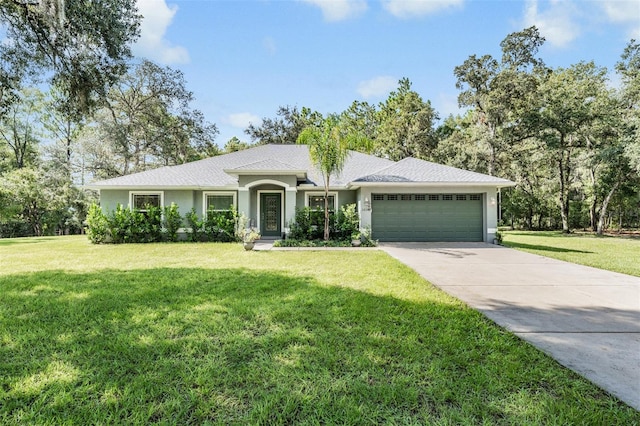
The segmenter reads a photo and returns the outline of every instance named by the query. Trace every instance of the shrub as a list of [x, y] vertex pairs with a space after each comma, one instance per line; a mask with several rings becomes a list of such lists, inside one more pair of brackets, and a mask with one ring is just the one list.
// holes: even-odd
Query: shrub
[[231, 242], [238, 241], [236, 234], [236, 228], [238, 221], [238, 216], [236, 211], [233, 207], [229, 210], [216, 211], [211, 209], [207, 212], [206, 218], [204, 221], [204, 234], [207, 241], [222, 242]]
[[198, 216], [194, 208], [193, 208], [184, 216], [190, 228], [189, 236], [189, 240], [193, 242], [198, 242], [203, 241], [204, 230], [203, 229], [203, 222]]
[[116, 244], [123, 243], [126, 241], [126, 233], [130, 226], [130, 221], [128, 217], [129, 209], [125, 209], [122, 205], [118, 204], [115, 210], [111, 212], [107, 218], [108, 220], [108, 229], [112, 239], [112, 242]]
[[372, 239], [372, 234], [370, 226], [368, 226], [363, 229], [362, 230], [360, 234], [361, 235], [360, 240], [361, 238], [361, 246], [366, 247], [376, 247], [378, 244], [378, 240], [376, 240]]
[[109, 223], [107, 216], [103, 213], [101, 209], [97, 204], [93, 203], [89, 209], [86, 220], [88, 238], [92, 243], [97, 244], [108, 242], [110, 240]]
[[311, 240], [300, 240], [289, 239], [285, 240], [278, 240], [274, 242], [273, 246], [276, 247], [351, 247], [351, 241], [347, 241], [333, 240], [325, 241], [321, 239]]
[[351, 240], [353, 235], [358, 234], [359, 232], [360, 219], [356, 209], [356, 204], [349, 204], [341, 207], [337, 216], [334, 234], [333, 238], [340, 240]]
[[183, 225], [183, 220], [179, 212], [178, 206], [174, 203], [164, 209], [164, 227], [167, 241], [175, 242], [178, 241], [178, 229]]
[[[300, 209], [296, 207], [296, 212], [294, 222], [290, 224], [290, 229], [289, 238], [297, 240], [314, 240], [323, 238], [324, 228], [324, 211], [307, 207]], [[334, 228], [335, 220], [335, 215], [330, 212], [330, 234]]]
[[238, 225], [239, 217], [234, 207], [229, 210], [216, 211], [211, 208], [207, 213], [206, 218], [200, 219], [194, 209], [187, 213], [186, 220], [191, 228], [189, 235], [189, 240], [193, 242], [202, 242], [206, 241], [217, 242], [233, 242], [240, 241], [238, 234]]
[[108, 230], [113, 243], [135, 243], [158, 242], [162, 240], [162, 208], [156, 207], [148, 206], [145, 212], [130, 209], [119, 204], [111, 214], [107, 216]]
[[21, 219], [15, 219], [11, 218], [6, 221], [0, 223], [0, 238], [5, 238], [26, 237], [34, 235], [33, 228], [30, 224]]
[[163, 209], [159, 207], [146, 206], [146, 212], [137, 212], [141, 215], [135, 215], [136, 219], [141, 220], [137, 224], [138, 226], [139, 234], [132, 237], [137, 242], [159, 242], [163, 240], [162, 213]]

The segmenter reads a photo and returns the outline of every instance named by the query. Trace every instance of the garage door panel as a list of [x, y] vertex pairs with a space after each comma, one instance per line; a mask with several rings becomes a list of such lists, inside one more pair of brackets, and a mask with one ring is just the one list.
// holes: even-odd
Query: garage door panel
[[482, 202], [481, 197], [477, 194], [374, 194], [372, 204], [372, 227], [373, 237], [382, 241], [482, 241], [483, 237], [482, 224], [483, 226]]

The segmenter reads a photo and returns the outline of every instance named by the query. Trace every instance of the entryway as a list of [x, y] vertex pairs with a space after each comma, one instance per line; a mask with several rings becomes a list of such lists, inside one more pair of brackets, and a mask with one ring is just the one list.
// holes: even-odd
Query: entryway
[[280, 237], [282, 234], [282, 193], [278, 192], [268, 192], [259, 192], [259, 196], [260, 232], [263, 237]]

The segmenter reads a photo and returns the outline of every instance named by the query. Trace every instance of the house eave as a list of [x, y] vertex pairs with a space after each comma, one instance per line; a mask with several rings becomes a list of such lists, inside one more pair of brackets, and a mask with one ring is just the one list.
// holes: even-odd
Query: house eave
[[220, 190], [222, 191], [227, 190], [238, 190], [238, 184], [233, 184], [224, 186], [190, 185], [90, 185], [92, 184], [84, 186], [84, 188], [96, 190], [118, 190], [141, 191], [150, 191], [185, 190], [196, 191], [205, 190], [211, 191]]
[[494, 188], [512, 187], [516, 185], [514, 182], [510, 182], [505, 182], [351, 182], [347, 187], [350, 189], [357, 189], [363, 187], [373, 187], [400, 188], [404, 187], [419, 188], [451, 187], [458, 188], [466, 187], [483, 188], [489, 187]]

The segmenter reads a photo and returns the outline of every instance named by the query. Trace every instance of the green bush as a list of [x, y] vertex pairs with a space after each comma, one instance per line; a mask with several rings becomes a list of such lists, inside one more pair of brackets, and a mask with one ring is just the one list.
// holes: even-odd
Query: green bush
[[34, 235], [33, 227], [28, 223], [22, 219], [15, 219], [11, 218], [5, 221], [0, 222], [0, 238], [30, 237]]
[[126, 236], [130, 226], [130, 220], [129, 218], [130, 210], [124, 207], [120, 204], [118, 204], [115, 210], [110, 213], [107, 218], [108, 220], [108, 229], [112, 239], [111, 242], [118, 244], [126, 242]]
[[274, 242], [273, 246], [276, 247], [351, 247], [351, 241], [336, 240], [332, 240], [326, 241], [320, 239], [312, 240], [303, 240], [288, 239], [284, 240], [278, 240]]
[[86, 218], [87, 234], [90, 241], [95, 244], [105, 243], [110, 240], [109, 223], [107, 216], [102, 211], [98, 205], [94, 203], [90, 207]]
[[204, 231], [203, 221], [199, 217], [196, 212], [194, 208], [193, 208], [184, 216], [190, 228], [190, 232], [188, 234], [190, 242], [198, 242], [203, 241]]
[[159, 242], [163, 240], [163, 224], [162, 215], [163, 209], [159, 207], [146, 206], [146, 212], [138, 212], [142, 214], [141, 222], [138, 224], [140, 228], [140, 234], [135, 236], [136, 242]]
[[179, 212], [178, 206], [174, 203], [164, 209], [164, 230], [168, 241], [174, 242], [178, 241], [178, 230], [183, 225], [183, 220]]
[[218, 242], [231, 242], [238, 241], [236, 234], [236, 229], [238, 222], [238, 215], [236, 211], [233, 207], [229, 210], [216, 211], [212, 209], [209, 210], [204, 221], [204, 234], [207, 241]]
[[334, 238], [340, 240], [349, 241], [352, 239], [352, 235], [360, 233], [360, 221], [358, 213], [356, 209], [356, 204], [349, 204], [347, 205], [343, 205], [340, 209], [337, 216], [334, 234]]
[[361, 230], [361, 246], [366, 247], [376, 247], [378, 244], [378, 240], [376, 240], [372, 239], [372, 232], [370, 226], [368, 226]]
[[[324, 230], [324, 211], [307, 207], [300, 209], [296, 207], [296, 212], [294, 222], [290, 224], [290, 229], [289, 236], [291, 239], [302, 240], [315, 240], [323, 238]], [[335, 215], [330, 212], [329, 222], [330, 224], [330, 235], [335, 223]]]
[[[312, 240], [319, 240], [323, 239], [324, 229], [324, 211], [306, 207], [302, 209], [296, 209], [296, 213], [294, 222], [290, 224], [290, 230], [288, 238], [299, 241]], [[359, 232], [359, 226], [360, 222], [358, 213], [355, 204], [341, 206], [337, 214], [330, 212], [329, 222], [330, 228], [330, 240], [350, 241], [352, 236]]]
[[234, 207], [229, 210], [217, 211], [210, 209], [207, 213], [206, 218], [200, 219], [194, 209], [187, 213], [186, 220], [190, 227], [189, 240], [193, 242], [234, 242], [239, 241], [238, 236], [237, 229], [239, 217]]
[[137, 243], [158, 242], [162, 241], [164, 232], [162, 214], [163, 209], [156, 207], [148, 206], [144, 212], [133, 210], [118, 204], [115, 210], [108, 215], [104, 214], [98, 205], [95, 204], [90, 207], [86, 222], [87, 226], [87, 233], [91, 242], [96, 243], [105, 243], [109, 242], [117, 244], [126, 243]]

